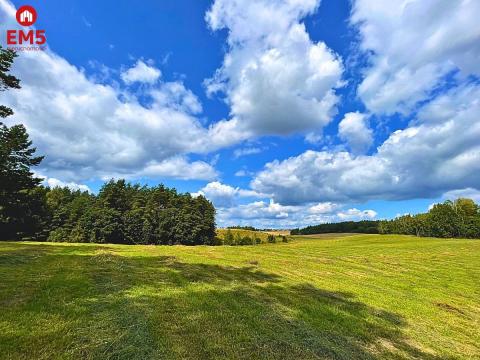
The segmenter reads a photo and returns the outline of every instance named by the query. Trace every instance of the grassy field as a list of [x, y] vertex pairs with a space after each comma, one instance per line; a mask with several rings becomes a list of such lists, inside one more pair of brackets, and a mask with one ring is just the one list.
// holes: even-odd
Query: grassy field
[[241, 247], [125, 246], [85, 244], [0, 243], [0, 359], [325, 359], [457, 359], [480, 358], [480, 241], [427, 239], [401, 236], [356, 235], [347, 237], [297, 238], [291, 243]]

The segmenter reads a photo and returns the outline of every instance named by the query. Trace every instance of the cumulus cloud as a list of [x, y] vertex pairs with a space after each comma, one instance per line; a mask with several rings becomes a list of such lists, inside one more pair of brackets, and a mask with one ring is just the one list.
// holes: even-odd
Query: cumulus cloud
[[345, 152], [308, 151], [298, 156], [281, 161], [276, 161], [266, 164], [265, 169], [256, 176], [251, 185], [254, 190], [273, 194], [274, 200], [284, 204], [299, 204], [311, 201], [322, 201], [358, 202], [373, 199], [385, 199], [394, 200], [432, 197], [436, 197], [447, 191], [465, 188], [476, 188], [480, 182], [480, 123], [477, 118], [480, 111], [480, 86], [473, 84], [452, 89], [431, 102], [422, 109], [415, 120], [406, 129], [397, 131], [391, 134], [374, 155], [368, 156], [363, 155], [355, 156]]
[[283, 219], [288, 218], [289, 212], [293, 208], [276, 203], [272, 199], [268, 203], [264, 201], [258, 201], [251, 203], [237, 206], [233, 207], [228, 210], [228, 214], [230, 219]]
[[204, 196], [215, 204], [215, 206], [222, 208], [226, 207], [230, 207], [234, 205], [236, 200], [240, 197], [255, 197], [259, 198], [267, 196], [252, 190], [248, 190], [242, 189], [237, 187], [235, 188], [229, 185], [223, 184], [217, 181], [209, 183], [196, 193], [192, 194], [194, 196], [202, 195]]
[[220, 226], [242, 225], [252, 225], [258, 228], [290, 228], [301, 227], [323, 223], [329, 223], [343, 221], [371, 220], [376, 218], [377, 214], [374, 210], [343, 209], [341, 205], [329, 203], [312, 205], [299, 206], [283, 205], [271, 199], [268, 201], [257, 201], [245, 204], [238, 204], [234, 206], [226, 208], [220, 208], [218, 212], [218, 220]]
[[466, 198], [474, 200], [476, 203], [480, 203], [480, 190], [473, 188], [467, 188], [463, 189], [458, 189], [449, 191], [442, 195], [442, 199], [447, 200], [455, 200], [459, 198]]
[[313, 214], [326, 214], [331, 213], [339, 207], [340, 206], [331, 202], [325, 202], [323, 203], [319, 203], [312, 206], [308, 209], [309, 212]]
[[[212, 180], [216, 173], [212, 166], [200, 161], [189, 163], [188, 153], [205, 153], [215, 148], [208, 136], [208, 131], [194, 115], [202, 111], [199, 101], [181, 82], [160, 82], [150, 88], [144, 96], [150, 97], [151, 103], [146, 107], [128, 90], [95, 81], [86, 77], [85, 73], [50, 50], [40, 52], [21, 52], [15, 62], [11, 72], [21, 79], [22, 89], [3, 92], [1, 102], [14, 109], [15, 115], [6, 119], [7, 124], [24, 123], [39, 153], [47, 155], [39, 170], [48, 177], [77, 182], [95, 178], [154, 176]], [[137, 81], [151, 82], [160, 77], [160, 72], [139, 60], [135, 67], [122, 74], [126, 82]], [[0, 36], [5, 36], [5, 29], [16, 27], [14, 6], [5, 1], [0, 1]], [[147, 70], [142, 76], [139, 69]]]
[[128, 84], [131, 84], [136, 82], [152, 84], [156, 82], [161, 76], [161, 71], [153, 66], [146, 64], [143, 60], [138, 60], [134, 66], [128, 69], [121, 73], [121, 77], [124, 82]]
[[319, 0], [261, 0], [257, 1], [243, 0], [216, 0], [205, 17], [212, 30], [229, 29], [228, 40], [229, 49], [222, 66], [212, 79], [206, 81], [208, 93], [222, 92], [226, 94], [226, 100], [231, 108], [231, 118], [217, 123], [211, 130], [233, 143], [255, 136], [271, 134], [287, 134], [321, 128], [330, 122], [335, 113], [338, 100], [335, 89], [343, 85], [341, 80], [343, 69], [341, 59], [322, 42], [312, 42], [301, 19], [315, 12], [319, 4]]
[[343, 221], [350, 221], [367, 220], [371, 220], [376, 218], [377, 214], [374, 210], [362, 210], [364, 211], [354, 208], [344, 211], [340, 212], [336, 215]]
[[178, 156], [166, 159], [160, 162], [154, 161], [149, 162], [142, 170], [135, 174], [135, 176], [139, 176], [153, 178], [158, 178], [167, 177], [186, 180], [191, 180], [195, 179], [200, 180], [211, 180], [217, 177], [217, 172], [211, 165], [203, 161], [197, 161], [189, 162], [184, 156]]
[[53, 188], [59, 187], [64, 188], [66, 187], [70, 189], [75, 191], [78, 190], [85, 192], [91, 192], [91, 190], [87, 185], [79, 184], [78, 184], [74, 182], [64, 182], [58, 179], [54, 178], [50, 178], [40, 175], [36, 174], [34, 175], [42, 179], [43, 179], [43, 184], [48, 187]]
[[367, 121], [367, 116], [358, 112], [352, 112], [346, 114], [339, 124], [339, 135], [341, 139], [347, 142], [353, 153], [358, 154], [365, 153], [371, 146], [373, 142], [373, 131], [369, 127]]
[[172, 109], [182, 112], [193, 114], [200, 114], [203, 110], [202, 106], [198, 99], [191, 90], [185, 88], [184, 84], [177, 81], [173, 82], [162, 83], [157, 89], [151, 90], [150, 94], [155, 101], [155, 105]]
[[352, 8], [351, 23], [357, 27], [361, 36], [360, 48], [368, 54], [372, 65], [366, 72], [365, 78], [358, 88], [358, 94], [370, 110], [379, 113], [410, 112], [418, 102], [427, 99], [432, 90], [439, 86], [446, 75], [453, 71], [459, 71], [464, 76], [471, 74], [480, 75], [480, 40], [480, 24], [477, 17], [480, 12], [480, 2], [468, 0], [457, 1], [413, 0], [386, 1], [380, 0], [355, 0]]
[[[215, 181], [209, 183], [191, 196], [197, 196], [202, 195], [214, 203], [217, 209], [217, 221], [219, 226], [246, 225], [255, 226], [259, 228], [290, 228], [330, 222], [376, 219], [377, 213], [373, 210], [359, 210], [355, 208], [346, 208], [341, 204], [329, 202], [300, 205], [284, 205], [271, 198], [269, 194], [265, 194], [232, 186]], [[253, 198], [259, 198], [260, 200], [244, 203]]]

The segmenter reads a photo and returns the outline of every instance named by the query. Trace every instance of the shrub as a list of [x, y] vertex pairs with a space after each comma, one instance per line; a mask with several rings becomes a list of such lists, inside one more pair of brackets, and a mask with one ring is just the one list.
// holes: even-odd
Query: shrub
[[246, 236], [242, 238], [240, 245], [253, 245], [253, 240], [250, 236]]
[[217, 236], [215, 236], [213, 240], [209, 245], [218, 246], [223, 245], [224, 243], [224, 241], [220, 238]]
[[232, 245], [241, 245], [242, 243], [242, 235], [241, 237], [240, 233], [236, 233], [234, 237], [234, 241]]
[[235, 242], [234, 236], [230, 230], [227, 230], [227, 233], [226, 231], [223, 243], [225, 245], [234, 245], [234, 240]]

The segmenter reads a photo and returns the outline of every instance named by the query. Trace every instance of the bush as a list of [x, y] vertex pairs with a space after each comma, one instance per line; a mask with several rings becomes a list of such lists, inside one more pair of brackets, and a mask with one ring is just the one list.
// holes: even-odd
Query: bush
[[220, 246], [224, 244], [224, 243], [222, 239], [216, 236], [215, 236], [212, 242], [213, 243], [211, 243], [207, 245]]
[[234, 236], [230, 230], [227, 230], [227, 233], [226, 231], [223, 243], [225, 245], [233, 245], [234, 243]]
[[253, 240], [250, 236], [246, 236], [242, 238], [240, 246], [241, 245], [252, 245], [254, 244]]
[[231, 245], [241, 245], [243, 240], [242, 235], [241, 237], [240, 233], [236, 233], [234, 237], [234, 243]]

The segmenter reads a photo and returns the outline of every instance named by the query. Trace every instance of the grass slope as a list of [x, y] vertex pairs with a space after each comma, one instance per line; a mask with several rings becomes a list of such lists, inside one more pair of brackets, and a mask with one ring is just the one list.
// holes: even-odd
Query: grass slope
[[0, 359], [220, 359], [402, 359], [406, 358], [435, 359], [479, 358], [480, 354], [480, 241], [427, 239], [402, 236], [355, 235], [321, 240], [299, 238], [288, 244], [234, 247], [132, 246], [77, 244], [0, 243]]
[[240, 229], [217, 229], [217, 236], [223, 240], [225, 239], [225, 234], [229, 231], [235, 236], [238, 234], [242, 237], [248, 236], [252, 238], [252, 239], [259, 238], [263, 241], [261, 242], [266, 242], [269, 233], [261, 231], [256, 231]]

